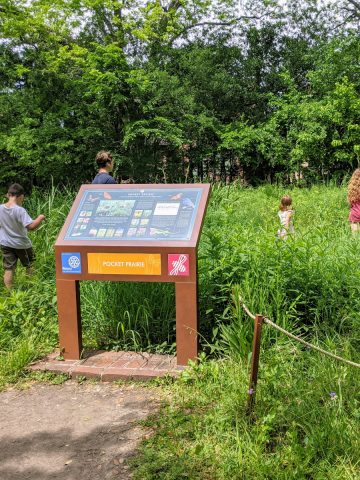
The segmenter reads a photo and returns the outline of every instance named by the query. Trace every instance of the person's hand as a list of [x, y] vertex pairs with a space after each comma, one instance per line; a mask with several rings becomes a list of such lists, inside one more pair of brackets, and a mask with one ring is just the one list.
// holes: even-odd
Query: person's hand
[[45, 215], [41, 214], [38, 216], [38, 218], [41, 222], [45, 220]]

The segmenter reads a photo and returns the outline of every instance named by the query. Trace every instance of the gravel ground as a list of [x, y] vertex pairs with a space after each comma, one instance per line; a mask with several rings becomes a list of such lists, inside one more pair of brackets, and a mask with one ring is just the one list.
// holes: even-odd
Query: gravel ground
[[126, 480], [132, 477], [126, 462], [135, 452], [141, 438], [150, 433], [138, 425], [138, 421], [145, 418], [157, 408], [154, 392], [149, 388], [143, 388], [133, 385], [117, 386], [112, 384], [68, 381], [61, 385], [35, 384], [26, 390], [10, 389], [0, 393], [0, 480], [7, 480], [105, 480], [109, 479]]

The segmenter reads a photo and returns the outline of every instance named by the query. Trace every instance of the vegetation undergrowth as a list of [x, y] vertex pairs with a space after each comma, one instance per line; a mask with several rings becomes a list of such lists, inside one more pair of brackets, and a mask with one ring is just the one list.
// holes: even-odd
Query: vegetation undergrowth
[[[255, 189], [232, 186], [228, 187], [214, 186], [205, 222], [199, 250], [199, 282], [200, 330], [203, 347], [208, 353], [225, 350], [233, 355], [242, 357], [248, 355], [252, 334], [251, 323], [239, 306], [238, 293], [242, 295], [252, 311], [266, 314], [282, 325], [303, 334], [312, 333], [333, 346], [336, 336], [347, 337], [355, 350], [359, 345], [360, 270], [356, 267], [360, 253], [360, 241], [349, 233], [345, 189], [332, 186], [316, 186], [309, 189], [293, 189], [291, 193], [294, 199], [296, 236], [283, 243], [276, 239], [278, 202], [285, 189], [269, 185]], [[1, 378], [16, 378], [26, 363], [57, 343], [55, 272], [53, 245], [74, 198], [73, 191], [59, 191], [54, 188], [45, 194], [35, 191], [25, 204], [31, 215], [44, 213], [47, 219], [40, 229], [31, 235], [37, 257], [36, 272], [33, 278], [26, 279], [22, 267], [18, 267], [16, 288], [9, 294], [3, 293], [0, 300], [0, 350]], [[81, 282], [81, 293], [84, 342], [86, 348], [124, 349], [173, 352], [175, 345], [175, 322], [174, 289], [172, 284], [146, 284], [99, 282]], [[279, 335], [268, 330], [265, 334], [265, 340], [273, 344]]]
[[359, 389], [360, 371], [353, 368], [346, 367], [284, 341], [278, 341], [275, 345], [262, 352], [254, 422], [250, 421], [246, 414], [248, 367], [246, 360], [235, 361], [231, 359], [201, 361], [184, 374], [175, 384], [167, 387], [168, 399], [160, 412], [144, 423], [154, 431], [154, 435], [143, 442], [140, 453], [132, 463], [135, 480], [158, 480], [189, 479], [193, 480], [304, 479], [331, 479], [354, 480], [360, 477], [360, 439], [358, 434], [360, 427], [360, 400]]
[[[257, 418], [254, 424], [248, 423], [244, 414], [248, 381], [248, 364], [251, 348], [252, 324], [239, 305], [239, 294], [254, 313], [264, 313], [284, 327], [340, 355], [359, 361], [360, 287], [358, 261], [360, 254], [360, 239], [350, 233], [347, 220], [348, 211], [345, 188], [333, 186], [315, 186], [309, 189], [292, 188], [286, 191], [293, 196], [296, 234], [284, 242], [276, 238], [278, 201], [286, 189], [268, 185], [256, 189], [233, 186], [214, 186], [199, 248], [199, 291], [201, 348], [211, 359], [196, 365], [177, 382], [163, 387], [169, 393], [169, 404], [150, 422], [157, 431], [135, 463], [135, 475], [139, 478], [210, 478], [350, 478], [359, 478], [359, 371], [334, 362], [293, 344], [269, 327], [265, 327], [263, 333], [260, 376], [256, 410]], [[2, 290], [0, 301], [0, 386], [24, 376], [25, 365], [57, 345], [57, 322], [54, 257], [53, 245], [74, 198], [74, 192], [53, 189], [46, 194], [35, 191], [25, 204], [32, 217], [44, 212], [47, 220], [37, 232], [31, 234], [37, 256], [35, 276], [26, 279], [22, 267], [18, 268], [15, 288], [9, 294]], [[172, 285], [95, 282], [82, 282], [81, 293], [85, 348], [126, 349], [173, 352], [175, 339], [174, 291]]]

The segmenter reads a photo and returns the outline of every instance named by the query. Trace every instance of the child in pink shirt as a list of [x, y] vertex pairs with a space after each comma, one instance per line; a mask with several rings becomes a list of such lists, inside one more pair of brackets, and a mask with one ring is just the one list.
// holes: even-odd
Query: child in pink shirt
[[350, 205], [350, 209], [349, 220], [352, 232], [360, 231], [360, 167], [354, 171], [354, 172], [350, 180], [348, 187], [348, 201]]

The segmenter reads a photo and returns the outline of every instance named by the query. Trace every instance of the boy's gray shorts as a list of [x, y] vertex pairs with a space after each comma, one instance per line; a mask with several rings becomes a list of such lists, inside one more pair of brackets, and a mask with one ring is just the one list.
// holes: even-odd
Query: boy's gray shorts
[[35, 261], [35, 256], [33, 248], [31, 247], [27, 249], [17, 249], [10, 247], [1, 245], [1, 249], [3, 256], [3, 265], [5, 270], [14, 270], [16, 267], [18, 259], [20, 260], [21, 264], [25, 267], [29, 267]]

